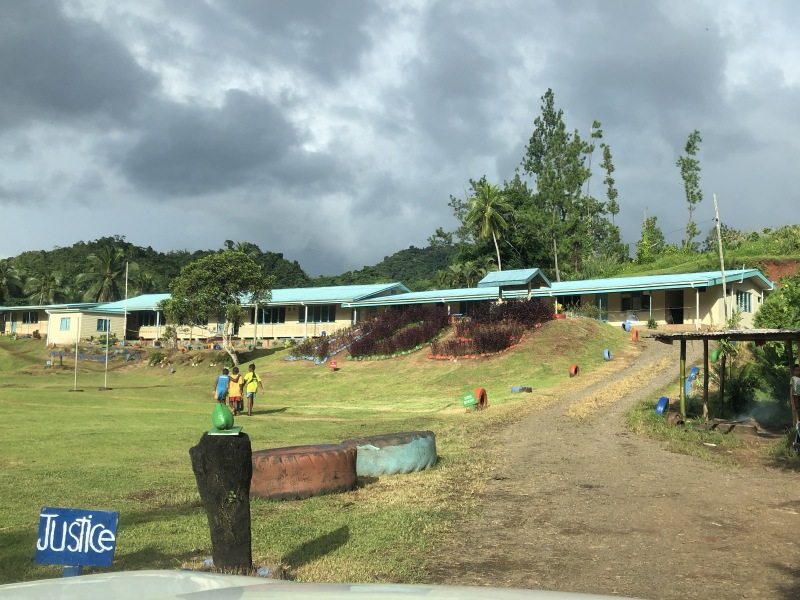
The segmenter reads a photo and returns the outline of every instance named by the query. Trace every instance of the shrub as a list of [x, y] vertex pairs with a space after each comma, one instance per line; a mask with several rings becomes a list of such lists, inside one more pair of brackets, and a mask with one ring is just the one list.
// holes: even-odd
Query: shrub
[[442, 306], [420, 305], [397, 310], [389, 310], [360, 325], [359, 336], [350, 344], [350, 354], [355, 357], [382, 355], [392, 355], [399, 352], [411, 350], [435, 338], [448, 324], [447, 309]]

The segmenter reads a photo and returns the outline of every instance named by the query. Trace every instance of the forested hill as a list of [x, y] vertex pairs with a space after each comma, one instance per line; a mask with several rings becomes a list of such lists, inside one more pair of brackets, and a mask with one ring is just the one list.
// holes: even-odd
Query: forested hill
[[451, 245], [441, 244], [424, 248], [409, 247], [385, 258], [375, 266], [366, 266], [359, 270], [346, 272], [336, 276], [322, 276], [314, 279], [315, 286], [364, 284], [398, 282], [402, 283], [413, 291], [421, 291], [435, 288], [437, 284], [437, 273], [447, 268], [451, 263], [456, 253], [456, 248]]
[[[124, 296], [125, 267], [129, 264], [128, 295], [168, 292], [170, 280], [177, 275], [182, 267], [217, 250], [208, 250], [159, 252], [150, 247], [140, 247], [128, 242], [120, 236], [102, 238], [88, 242], [79, 242], [70, 247], [57, 247], [51, 250], [31, 251], [0, 261], [0, 305], [50, 304], [64, 302], [94, 301], [87, 295], [97, 279], [109, 273], [116, 284], [118, 299]], [[226, 241], [225, 249], [244, 251], [268, 273], [275, 275], [278, 287], [307, 287], [315, 284], [296, 261], [287, 261], [281, 253], [263, 252], [255, 244]]]
[[[0, 261], [0, 305], [18, 305], [95, 301], [97, 282], [103, 278], [113, 280], [115, 285], [114, 300], [124, 296], [125, 268], [129, 264], [128, 295], [169, 292], [169, 283], [180, 271], [181, 267], [219, 250], [207, 250], [158, 252], [151, 247], [141, 247], [128, 242], [120, 235], [48, 250], [31, 251]], [[297, 261], [287, 261], [281, 253], [264, 252], [256, 244], [226, 240], [223, 249], [242, 251], [260, 265], [265, 273], [276, 276], [275, 288], [284, 288], [393, 282], [401, 282], [413, 290], [428, 289], [434, 285], [437, 271], [447, 268], [454, 254], [454, 248], [447, 244], [422, 249], [411, 247], [384, 258], [379, 264], [340, 275], [310, 278]]]

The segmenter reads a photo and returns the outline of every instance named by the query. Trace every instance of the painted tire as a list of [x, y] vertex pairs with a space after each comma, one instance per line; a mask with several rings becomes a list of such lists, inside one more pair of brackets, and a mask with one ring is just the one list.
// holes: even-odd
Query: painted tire
[[717, 362], [720, 353], [718, 348], [713, 348], [711, 352], [710, 358], [711, 362]]
[[475, 388], [474, 391], [475, 396], [478, 400], [478, 403], [475, 408], [479, 410], [486, 408], [488, 405], [488, 398], [485, 388]]
[[570, 377], [573, 377], [579, 374], [579, 368], [577, 364], [573, 364], [570, 366], [569, 373]]
[[366, 476], [370, 477], [415, 472], [427, 469], [434, 465], [437, 459], [435, 435], [432, 431], [415, 431], [411, 432], [394, 433], [344, 440], [341, 445], [356, 449], [356, 472], [358, 476]]
[[631, 331], [631, 327], [629, 322], [627, 321], [626, 321], [622, 323], [622, 327], [624, 331], [629, 332]]
[[604, 358], [604, 360], [608, 361], [612, 360], [612, 355], [610, 350], [609, 349], [605, 349], [603, 354]]
[[353, 490], [357, 482], [356, 467], [356, 451], [354, 447], [348, 447], [338, 444], [321, 444], [268, 449], [252, 453], [252, 475], [250, 491], [253, 495], [272, 500], [304, 499], [313, 496]]

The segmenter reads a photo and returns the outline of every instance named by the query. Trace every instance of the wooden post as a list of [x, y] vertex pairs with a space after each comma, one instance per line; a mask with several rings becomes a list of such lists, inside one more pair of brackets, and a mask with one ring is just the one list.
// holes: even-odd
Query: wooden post
[[207, 515], [211, 537], [213, 562], [216, 568], [227, 568], [245, 572], [252, 568], [251, 551], [251, 528], [249, 494], [252, 471], [252, 452], [249, 438], [246, 434], [230, 435], [211, 435], [204, 433], [198, 444], [189, 450], [192, 466], [196, 479], [201, 501]]
[[686, 415], [686, 397], [685, 393], [686, 373], [686, 340], [681, 338], [680, 351], [680, 410], [681, 414], [685, 419]]
[[725, 386], [726, 368], [726, 355], [727, 354], [723, 353], [720, 359], [720, 385], [719, 389], [720, 401], [720, 416], [724, 418], [725, 410], [724, 392]]
[[703, 404], [703, 417], [704, 421], [708, 421], [708, 399], [709, 377], [709, 354], [708, 350], [709, 346], [708, 339], [704, 337], [703, 341], [704, 357], [703, 369], [704, 367]]
[[[793, 366], [795, 359], [793, 349], [793, 344], [792, 340], [787, 340], [786, 344], [787, 350], [789, 374], [789, 401], [792, 411], [792, 426], [795, 427], [798, 421], [798, 412], [793, 399], [793, 395], [791, 387], [792, 383], [791, 378], [793, 374]], [[800, 361], [800, 344], [798, 344], [798, 361]]]

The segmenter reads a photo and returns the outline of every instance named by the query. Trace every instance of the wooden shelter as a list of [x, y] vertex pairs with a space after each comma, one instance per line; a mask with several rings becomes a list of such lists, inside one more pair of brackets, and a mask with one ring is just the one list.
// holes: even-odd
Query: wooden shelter
[[[788, 364], [790, 375], [794, 363], [800, 363], [800, 329], [745, 329], [739, 330], [676, 332], [653, 333], [650, 337], [667, 344], [673, 344], [675, 340], [680, 340], [680, 411], [682, 415], [686, 414], [685, 398], [686, 372], [686, 340], [701, 340], [703, 344], [703, 370], [704, 374], [703, 395], [703, 416], [706, 420], [708, 416], [709, 350], [709, 340], [737, 342], [753, 342], [757, 345], [762, 345], [767, 342], [784, 342], [787, 348]], [[721, 359], [721, 384], [720, 395], [724, 398], [725, 354]], [[790, 401], [792, 408], [792, 426], [796, 425], [798, 421], [798, 414], [797, 407]]]

